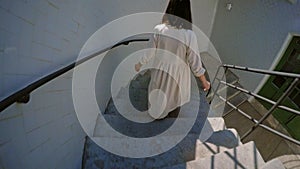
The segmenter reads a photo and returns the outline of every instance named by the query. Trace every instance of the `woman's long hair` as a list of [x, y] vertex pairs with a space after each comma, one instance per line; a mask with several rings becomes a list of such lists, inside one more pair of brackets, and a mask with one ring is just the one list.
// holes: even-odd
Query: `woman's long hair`
[[170, 0], [162, 20], [162, 23], [168, 24], [177, 28], [190, 29], [191, 31], [192, 27], [192, 22], [191, 5], [190, 0]]

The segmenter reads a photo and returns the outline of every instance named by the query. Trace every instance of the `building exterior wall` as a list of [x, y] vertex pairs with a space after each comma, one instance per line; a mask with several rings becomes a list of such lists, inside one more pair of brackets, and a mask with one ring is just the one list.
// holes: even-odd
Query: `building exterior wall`
[[[63, 1], [53, 0], [39, 0], [35, 1], [25, 0], [0, 0], [0, 96], [0, 100], [12, 93], [45, 75], [74, 61], [77, 57], [83, 45], [94, 32], [107, 23], [122, 16], [138, 12], [163, 12], [168, 0], [126, 0], [85, 0], [67, 0]], [[43, 86], [31, 94], [31, 101], [27, 104], [14, 104], [0, 113], [0, 168], [18, 169], [23, 168], [54, 168], [69, 169], [80, 168], [85, 134], [78, 122], [72, 100], [72, 71]], [[213, 15], [217, 1], [204, 1], [201, 7], [198, 0], [193, 1], [199, 8], [193, 7], [194, 20], [209, 37], [211, 32]], [[113, 59], [108, 62], [117, 63], [121, 61], [123, 52], [118, 51]], [[110, 93], [102, 94], [100, 89], [100, 101], [104, 104], [110, 97]], [[109, 91], [110, 86], [106, 84], [102, 90]], [[104, 77], [98, 81], [108, 79]], [[199, 20], [198, 15], [202, 15]]]
[[[77, 0], [60, 2], [55, 0], [29, 1], [23, 0], [1, 0], [0, 7], [0, 17], [1, 22], [0, 29], [0, 73], [1, 78], [0, 87], [0, 99], [10, 94], [40, 77], [71, 62], [75, 60], [82, 47], [88, 38], [97, 30], [108, 22], [123, 16], [139, 12], [164, 12], [168, 0], [150, 0], [144, 1], [136, 0], [120, 1], [122, 0], [102, 1], [90, 0], [86, 1]], [[208, 37], [211, 33], [214, 14], [217, 0], [210, 1], [204, 0], [200, 1], [192, 0], [194, 23], [201, 28]]]
[[[259, 0], [249, 1], [229, 0], [227, 1], [220, 1], [218, 5], [217, 12], [211, 38], [214, 45], [219, 53], [223, 63], [232, 64], [251, 67], [265, 69], [269, 69], [277, 56], [280, 56], [279, 52], [289, 33], [300, 33], [300, 3], [292, 4], [287, 1], [271, 0]], [[243, 86], [251, 90], [255, 90], [260, 83], [263, 77], [247, 73], [238, 73]], [[229, 12], [226, 8], [227, 3], [232, 3], [232, 8]]]
[[82, 157], [85, 134], [82, 129], [77, 119], [72, 100], [72, 71], [43, 86], [32, 93], [30, 102], [27, 104], [15, 104], [0, 113], [0, 168], [19, 169], [19, 168], [30, 169], [38, 168], [51, 169], [79, 169], [81, 165], [81, 157]]

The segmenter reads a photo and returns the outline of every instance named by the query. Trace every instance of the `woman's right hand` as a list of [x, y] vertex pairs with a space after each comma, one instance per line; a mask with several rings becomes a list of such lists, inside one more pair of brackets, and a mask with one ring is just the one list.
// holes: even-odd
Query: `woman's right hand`
[[135, 64], [135, 69], [138, 73], [140, 70], [142, 65], [140, 64], [142, 63], [139, 63]]
[[209, 90], [211, 85], [210, 82], [206, 81], [203, 83], [202, 82], [203, 89], [205, 92]]
[[199, 78], [202, 83], [202, 87], [205, 92], [209, 90], [211, 86], [210, 82], [207, 81], [205, 75], [201, 75]]

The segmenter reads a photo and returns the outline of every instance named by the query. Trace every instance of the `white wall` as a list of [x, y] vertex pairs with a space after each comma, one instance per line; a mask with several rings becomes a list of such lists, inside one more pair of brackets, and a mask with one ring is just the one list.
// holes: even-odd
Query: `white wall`
[[[25, 0], [0, 0], [0, 18], [1, 22], [0, 29], [0, 75], [1, 79], [0, 86], [0, 99], [4, 97], [45, 74], [75, 60], [81, 48], [87, 39], [98, 29], [110, 21], [126, 15], [138, 12], [162, 12], [166, 9], [167, 0], [149, 0], [145, 1], [137, 0], [129, 0], [125, 1], [119, 0], [105, 1], [89, 0], [85, 1], [77, 0], [69, 0], [61, 2], [54, 0], [29, 1]], [[192, 0], [192, 7], [194, 22], [209, 37], [211, 33], [215, 5], [216, 6], [217, 0]]]
[[[264, 69], [269, 69], [276, 58], [289, 33], [300, 33], [300, 3], [292, 4], [285, 0], [255, 0], [251, 1], [229, 0], [219, 1], [215, 22], [211, 38], [213, 43], [218, 51], [223, 62], [225, 63]], [[260, 82], [263, 76], [258, 76], [251, 74], [244, 74], [239, 73], [240, 78], [243, 86], [251, 90], [255, 90], [257, 86]], [[232, 3], [232, 10], [227, 12], [226, 7], [226, 3]]]
[[193, 0], [191, 1], [192, 7], [192, 11], [193, 23], [203, 31], [206, 35], [206, 36], [210, 38], [212, 32], [214, 20], [216, 12], [218, 1], [219, 0]]
[[[62, 1], [56, 0], [0, 0], [0, 100], [24, 86], [45, 75], [75, 60], [86, 40], [98, 29], [110, 21], [129, 14], [139, 12], [164, 12], [168, 0], [126, 0], [84, 0], [66, 0]], [[14, 104], [0, 114], [0, 168], [18, 169], [23, 168], [56, 168], [69, 169], [80, 168], [84, 137], [85, 135], [78, 122], [73, 106], [71, 88], [72, 75], [69, 73], [42, 87], [31, 94], [31, 100], [29, 104]], [[194, 20], [205, 32], [209, 36], [211, 32], [214, 2], [206, 0], [200, 5], [197, 0], [193, 1], [199, 8], [193, 7]], [[108, 62], [118, 63], [127, 49], [117, 51], [115, 57]], [[103, 103], [110, 98], [109, 93], [103, 93], [97, 93]], [[101, 91], [106, 91], [111, 88], [107, 84]]]
[[27, 104], [14, 104], [0, 114], [0, 168], [14, 169], [18, 169], [22, 168], [27, 169], [41, 168], [46, 169], [79, 169], [81, 165], [81, 161], [83, 150], [85, 134], [79, 124], [73, 107], [72, 96], [72, 71], [66, 74], [49, 83], [40, 88], [31, 94], [31, 101]]

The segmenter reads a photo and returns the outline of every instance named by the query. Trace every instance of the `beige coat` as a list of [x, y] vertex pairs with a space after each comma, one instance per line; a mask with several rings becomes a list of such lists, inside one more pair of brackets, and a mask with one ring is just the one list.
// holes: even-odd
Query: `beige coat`
[[151, 71], [151, 80], [149, 86], [149, 113], [153, 118], [158, 119], [164, 118], [169, 112], [190, 101], [191, 81], [190, 69], [196, 77], [204, 74], [205, 70], [202, 65], [197, 42], [197, 38], [195, 34], [192, 30], [178, 29], [165, 24], [159, 24], [154, 29], [155, 34], [150, 41], [150, 49], [148, 49], [144, 56], [141, 57], [140, 62], [142, 64], [151, 63], [152, 70]]

